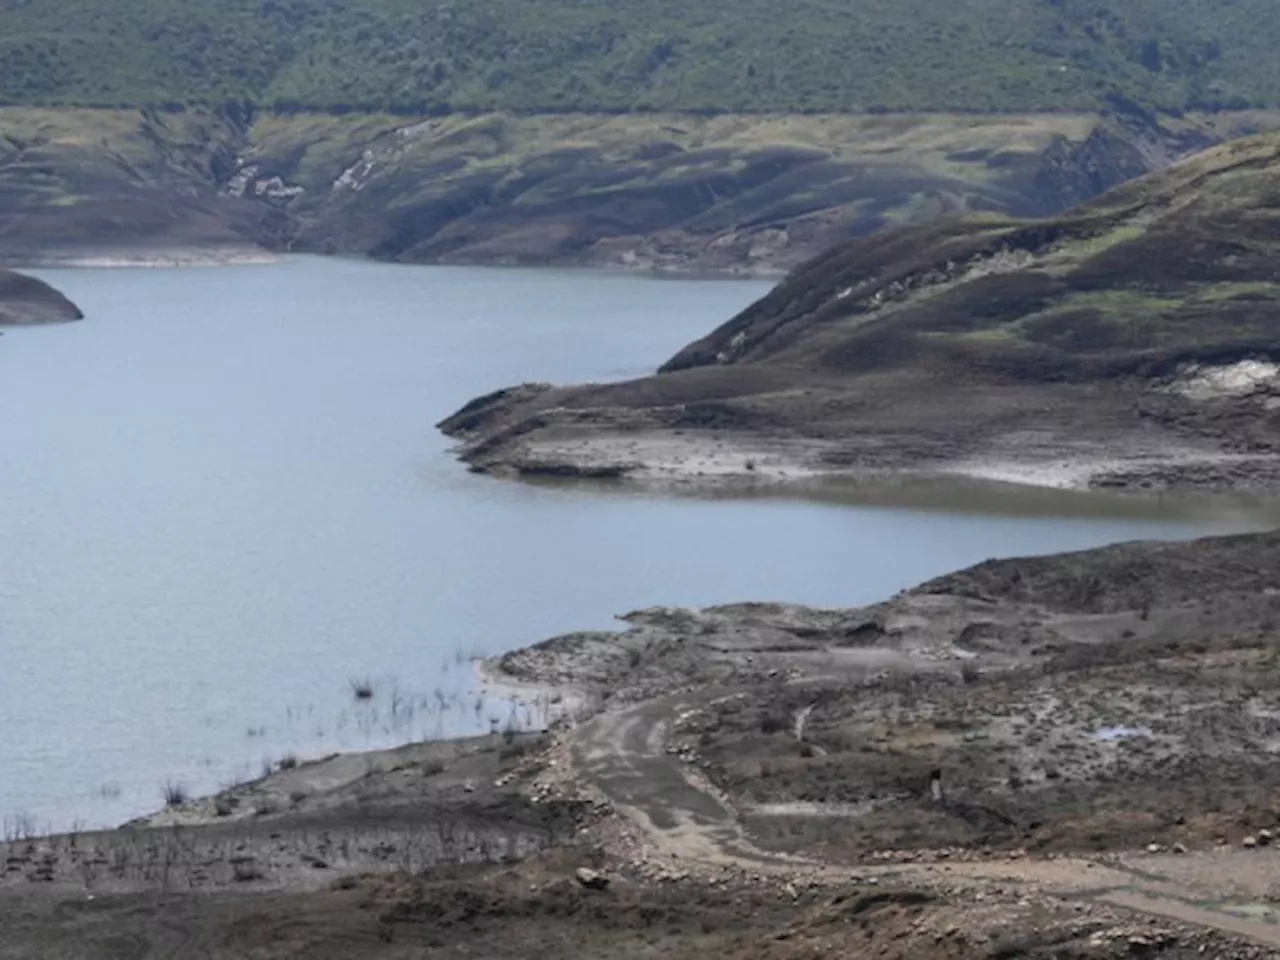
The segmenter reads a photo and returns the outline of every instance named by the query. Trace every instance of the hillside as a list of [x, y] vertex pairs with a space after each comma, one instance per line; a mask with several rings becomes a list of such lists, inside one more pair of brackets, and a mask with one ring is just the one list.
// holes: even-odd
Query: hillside
[[374, 0], [133, 0], [0, 1], [0, 263], [230, 260], [286, 251], [368, 256], [407, 262], [552, 264], [776, 274], [853, 235], [970, 211], [1043, 217], [1224, 139], [1277, 126], [1280, 70], [1273, 65], [1280, 24], [1263, 0], [1127, 0], [1102, 6], [1090, 0], [800, 0], [795, 3], [641, 0], [492, 0], [486, 5]]
[[1103, 5], [1090, 0], [821, 0], [711, 2], [538, 0], [493, 0], [485, 5], [397, 0], [131, 0], [0, 3], [0, 101], [11, 104], [125, 106], [243, 101], [283, 109], [386, 111], [416, 114], [464, 111], [566, 112], [699, 111], [728, 112], [1026, 111], [1094, 110], [1117, 93], [1153, 108], [1172, 109], [1280, 106], [1280, 74], [1272, 55], [1280, 39], [1280, 25], [1268, 0], [1123, 0]]
[[479, 470], [681, 478], [746, 475], [760, 479], [895, 470], [955, 473], [1063, 485], [1272, 486], [1280, 475], [1280, 180], [1280, 135], [1266, 134], [1222, 146], [1122, 187], [1058, 217], [1026, 222], [992, 215], [944, 220], [845, 243], [794, 271], [775, 291], [672, 359], [659, 375], [628, 383], [577, 388], [528, 387], [475, 401], [443, 426], [466, 442], [462, 453]]
[[417, 119], [384, 115], [273, 114], [244, 108], [170, 110], [0, 107], [0, 260], [17, 266], [72, 261], [231, 259], [262, 256], [265, 250], [366, 255], [409, 262], [578, 264], [703, 271], [772, 272], [788, 269], [838, 241], [883, 227], [972, 210], [1032, 216], [1048, 214], [1230, 136], [1277, 125], [1277, 113], [1257, 110], [1162, 119], [1142, 113], [998, 115], [777, 115], [587, 114], [455, 116]]

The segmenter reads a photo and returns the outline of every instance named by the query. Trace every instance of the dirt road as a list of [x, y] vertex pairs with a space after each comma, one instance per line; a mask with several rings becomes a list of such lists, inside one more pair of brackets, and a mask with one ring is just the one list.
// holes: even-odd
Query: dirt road
[[[572, 729], [568, 739], [569, 754], [577, 773], [600, 790], [641, 833], [651, 854], [684, 873], [715, 872], [730, 868], [780, 878], [801, 877], [807, 881], [846, 883], [854, 870], [758, 849], [747, 836], [735, 811], [692, 766], [668, 750], [667, 732], [679, 716], [717, 696], [709, 691], [644, 701], [609, 710]], [[1280, 951], [1280, 925], [1224, 911], [1207, 890], [1162, 876], [1158, 857], [1136, 869], [1119, 858], [1058, 857], [1044, 860], [1000, 857], [969, 862], [876, 864], [858, 866], [855, 873], [867, 878], [895, 878], [913, 885], [984, 888], [994, 884], [1022, 886], [1028, 894], [1104, 903], [1147, 915], [1212, 929]]]
[[646, 701], [599, 715], [575, 729], [570, 742], [574, 765], [611, 800], [615, 809], [639, 825], [659, 855], [701, 865], [767, 867], [778, 864], [778, 859], [755, 849], [746, 838], [734, 812], [705, 785], [696, 782], [687, 766], [666, 753], [666, 731], [673, 718], [696, 703], [691, 696]]

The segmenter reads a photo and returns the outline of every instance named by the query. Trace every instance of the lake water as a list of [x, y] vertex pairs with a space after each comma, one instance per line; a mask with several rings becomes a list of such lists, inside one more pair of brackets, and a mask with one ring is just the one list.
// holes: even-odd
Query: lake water
[[[510, 705], [476, 702], [470, 656], [496, 653], [573, 629], [608, 627], [614, 614], [649, 605], [772, 599], [832, 605], [874, 601], [927, 577], [993, 556], [1052, 551], [1144, 536], [1171, 537], [1247, 527], [1258, 521], [1245, 509], [922, 490], [914, 500], [900, 489], [824, 499], [668, 497], [579, 485], [526, 485], [471, 475], [454, 461], [433, 423], [479, 393], [520, 381], [606, 379], [642, 374], [767, 290], [760, 282], [660, 281], [606, 273], [399, 267], [335, 260], [297, 259], [279, 265], [199, 269], [42, 271], [89, 314], [79, 325], [11, 331], [0, 344], [0, 818], [32, 817], [42, 828], [108, 824], [158, 807], [166, 780], [207, 792], [292, 751], [303, 757], [506, 723]], [[349, 682], [368, 677], [377, 689], [372, 702], [356, 703]]]

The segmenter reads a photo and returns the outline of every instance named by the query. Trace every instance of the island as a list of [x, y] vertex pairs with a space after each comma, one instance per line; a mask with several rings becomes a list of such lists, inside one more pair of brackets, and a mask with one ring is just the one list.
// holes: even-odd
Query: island
[[83, 314], [79, 308], [61, 293], [45, 282], [21, 273], [0, 269], [0, 326], [21, 326], [67, 322], [83, 319]]

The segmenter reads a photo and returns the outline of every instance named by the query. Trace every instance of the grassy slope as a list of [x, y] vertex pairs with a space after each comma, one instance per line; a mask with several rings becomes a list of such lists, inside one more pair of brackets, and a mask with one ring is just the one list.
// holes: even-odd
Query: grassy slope
[[265, 117], [254, 126], [246, 158], [260, 178], [275, 176], [305, 189], [292, 208], [306, 224], [303, 243], [405, 258], [542, 259], [580, 255], [586, 245], [673, 230], [707, 236], [779, 225], [824, 211], [858, 233], [926, 209], [1033, 209], [1032, 183], [1043, 153], [1060, 137], [1082, 142], [1099, 123], [1089, 115], [1017, 116], [977, 119], [935, 115], [918, 117], [770, 116], [700, 118], [650, 114], [449, 117], [396, 132], [392, 118]]
[[381, 114], [246, 114], [232, 110], [145, 111], [0, 107], [0, 258], [30, 263], [32, 251], [55, 258], [69, 248], [226, 246], [251, 238], [297, 250], [366, 254], [412, 261], [632, 264], [677, 269], [779, 269], [796, 265], [833, 242], [889, 225], [965, 211], [994, 211], [1026, 216], [1051, 213], [1175, 157], [1239, 132], [1275, 125], [1274, 112], [1198, 115], [1134, 129], [1094, 114], [732, 115], [628, 114], [458, 115], [420, 120]]
[[215, 185], [221, 171], [229, 170], [237, 131], [226, 117], [198, 111], [167, 115], [156, 111], [25, 108], [0, 109], [0, 259], [17, 263], [40, 262], [44, 254], [124, 248], [134, 244], [155, 248], [249, 246], [242, 237], [262, 215], [248, 204], [218, 198]]
[[522, 111], [679, 110], [750, 111], [1089, 110], [1115, 91], [1155, 107], [1280, 105], [1280, 65], [1271, 54], [1280, 42], [1280, 24], [1270, 0], [1117, 0], [1104, 6], [1091, 0], [810, 0], [673, 3], [669, 0], [492, 0], [484, 5], [436, 0], [146, 0], [66, 0], [0, 6], [0, 100], [12, 103], [130, 105], [244, 100], [291, 107], [389, 109], [411, 112], [496, 109]]
[[890, 225], [963, 212], [988, 211], [1033, 216], [1051, 214], [1151, 169], [1157, 146], [1170, 160], [1230, 135], [1275, 125], [1275, 114], [1248, 112], [1233, 117], [1188, 115], [1177, 123], [1134, 131], [1094, 115], [739, 115], [702, 118], [669, 114], [445, 117], [405, 127], [389, 117], [266, 116], [254, 125], [244, 155], [258, 179], [274, 178], [303, 191], [289, 206], [302, 225], [302, 246], [414, 260], [456, 259], [477, 262], [629, 262], [707, 267], [794, 266], [828, 244]]
[[1121, 187], [1055, 218], [1028, 222], [990, 216], [940, 222], [843, 244], [805, 265], [763, 300], [671, 361], [669, 369], [718, 364], [795, 364], [847, 374], [912, 365], [979, 376], [1066, 380], [1168, 374], [1180, 361], [1235, 360], [1253, 355], [1280, 356], [1280, 246], [1276, 240], [1280, 193], [1280, 135], [1272, 133], [1232, 142]]
[[[132, 229], [144, 235], [201, 205], [236, 220], [245, 210], [227, 208], [227, 193], [239, 191], [267, 229], [298, 248], [420, 259], [448, 256], [537, 262], [579, 255], [587, 245], [675, 229], [711, 238], [727, 230], [760, 229], [817, 213], [864, 230], [909, 216], [912, 210], [990, 208], [1026, 211], [1036, 205], [1030, 186], [1042, 156], [1058, 138], [1082, 142], [1099, 123], [1090, 115], [971, 117], [778, 116], [574, 115], [449, 117], [418, 123], [384, 114], [261, 116], [248, 127], [216, 113], [34, 108], [0, 108], [0, 252], [12, 243], [113, 242]], [[275, 181], [290, 192], [279, 198], [260, 191]]]

